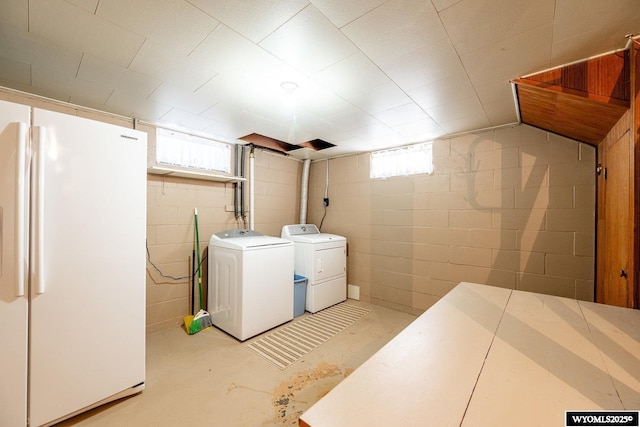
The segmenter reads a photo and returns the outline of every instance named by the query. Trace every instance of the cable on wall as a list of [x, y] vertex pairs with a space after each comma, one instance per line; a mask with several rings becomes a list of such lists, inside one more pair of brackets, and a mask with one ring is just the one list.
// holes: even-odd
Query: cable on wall
[[329, 185], [329, 160], [327, 157], [326, 162], [326, 172], [325, 189], [323, 202], [324, 210], [323, 216], [318, 227], [320, 231], [321, 231], [323, 223], [327, 213], [327, 208], [329, 205], [328, 191]]
[[[147, 260], [148, 262], [159, 275], [163, 278], [168, 279], [172, 281], [178, 281], [182, 280], [193, 279], [200, 269], [202, 265], [208, 257], [206, 253], [197, 268], [190, 275], [177, 277], [175, 276], [164, 274], [156, 264], [151, 260], [149, 248], [147, 239], [145, 241]], [[159, 282], [155, 280], [151, 277], [155, 284], [168, 283], [172, 282]], [[149, 269], [147, 266], [147, 272]]]

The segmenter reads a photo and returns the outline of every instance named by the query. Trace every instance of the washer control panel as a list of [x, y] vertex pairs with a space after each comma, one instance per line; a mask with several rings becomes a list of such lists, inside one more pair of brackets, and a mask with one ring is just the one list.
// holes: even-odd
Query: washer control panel
[[291, 225], [287, 226], [289, 234], [292, 236], [297, 235], [316, 234], [320, 233], [316, 225], [312, 224], [301, 224], [297, 225]]
[[214, 234], [221, 239], [231, 238], [246, 237], [262, 236], [262, 234], [254, 230], [246, 229], [231, 229]]

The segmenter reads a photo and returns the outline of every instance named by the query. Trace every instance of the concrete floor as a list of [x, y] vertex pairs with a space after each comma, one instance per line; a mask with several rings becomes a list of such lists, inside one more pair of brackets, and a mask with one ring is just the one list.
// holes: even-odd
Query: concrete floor
[[189, 337], [182, 328], [176, 327], [147, 335], [147, 355], [146, 388], [141, 394], [100, 407], [59, 424], [58, 426], [248, 426], [296, 426], [300, 415], [415, 319], [412, 315], [358, 301], [350, 300], [346, 303], [368, 308], [371, 312], [283, 371], [247, 348], [248, 340], [243, 343], [217, 329], [205, 330]]

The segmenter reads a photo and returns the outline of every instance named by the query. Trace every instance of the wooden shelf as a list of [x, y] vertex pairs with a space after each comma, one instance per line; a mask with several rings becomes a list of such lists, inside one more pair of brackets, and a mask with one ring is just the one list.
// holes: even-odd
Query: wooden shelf
[[193, 171], [182, 169], [160, 166], [152, 166], [147, 169], [148, 173], [157, 175], [187, 178], [221, 182], [239, 182], [247, 180], [241, 177], [211, 172]]

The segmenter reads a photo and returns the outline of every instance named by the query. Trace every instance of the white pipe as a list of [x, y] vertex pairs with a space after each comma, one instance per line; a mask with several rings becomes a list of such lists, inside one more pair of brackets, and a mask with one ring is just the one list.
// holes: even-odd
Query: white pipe
[[303, 169], [302, 173], [301, 186], [300, 223], [301, 224], [307, 224], [307, 213], [308, 191], [308, 185], [310, 165], [310, 159], [305, 159], [303, 165]]
[[254, 231], [255, 213], [254, 198], [255, 180], [254, 173], [255, 167], [254, 169], [255, 158], [254, 147], [252, 146], [250, 151], [249, 168], [249, 177], [250, 181], [249, 186], [249, 212], [250, 222], [249, 229]]
[[519, 101], [516, 84], [514, 82], [510, 82], [512, 91], [512, 94], [514, 102], [516, 113], [518, 123], [522, 122], [521, 118]]
[[630, 48], [631, 44], [632, 44], [634, 39], [634, 35], [632, 34], [628, 34], [624, 36], [627, 38], [626, 46], [625, 44], [624, 50], [626, 50]]

